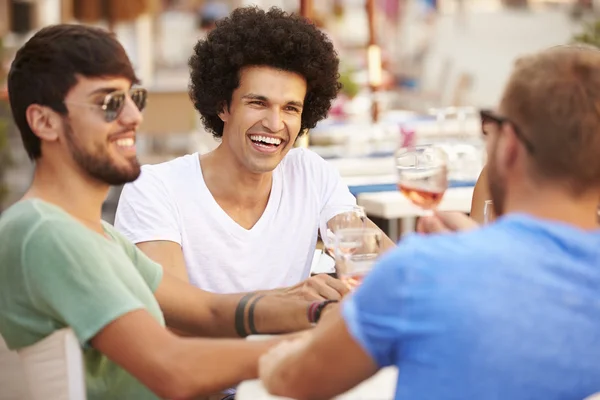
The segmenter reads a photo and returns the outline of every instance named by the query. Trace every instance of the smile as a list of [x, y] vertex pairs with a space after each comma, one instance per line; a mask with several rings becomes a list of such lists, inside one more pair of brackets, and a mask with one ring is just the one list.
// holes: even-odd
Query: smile
[[282, 139], [274, 137], [267, 136], [254, 134], [248, 136], [253, 148], [257, 151], [264, 153], [276, 153], [283, 143]]
[[259, 135], [250, 135], [250, 139], [255, 143], [259, 144], [263, 144], [275, 146], [279, 146], [280, 145], [282, 141], [278, 138], [270, 137]]
[[125, 147], [125, 148], [134, 146], [135, 144], [135, 140], [132, 138], [123, 138], [115, 141], [116, 145], [120, 147]]

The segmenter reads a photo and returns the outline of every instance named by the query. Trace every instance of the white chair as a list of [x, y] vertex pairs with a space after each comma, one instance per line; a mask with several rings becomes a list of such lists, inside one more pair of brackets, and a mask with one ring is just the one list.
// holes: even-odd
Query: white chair
[[38, 343], [18, 351], [22, 363], [32, 400], [86, 400], [85, 377], [85, 369], [81, 347], [72, 329], [63, 329], [55, 332]]
[[27, 381], [25, 375], [19, 355], [15, 352], [9, 350], [2, 336], [0, 336], [0, 400], [31, 400], [31, 396], [28, 391]]

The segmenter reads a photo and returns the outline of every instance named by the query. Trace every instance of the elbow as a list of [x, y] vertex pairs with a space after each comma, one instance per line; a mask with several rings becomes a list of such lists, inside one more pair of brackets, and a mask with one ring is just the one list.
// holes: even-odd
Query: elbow
[[202, 382], [198, 381], [198, 377], [193, 378], [189, 375], [189, 371], [183, 371], [177, 368], [175, 368], [170, 371], [163, 370], [164, 376], [159, 380], [155, 381], [148, 385], [148, 386], [159, 398], [175, 400], [191, 399], [197, 396], [208, 395], [216, 391], [203, 386]]
[[153, 374], [144, 384], [154, 393], [160, 398], [165, 399], [180, 400], [193, 398], [197, 396], [211, 394], [216, 391], [212, 386], [208, 380], [212, 374], [202, 368], [192, 367], [192, 363], [187, 362], [186, 358], [181, 351], [163, 351], [159, 361], [154, 363]]

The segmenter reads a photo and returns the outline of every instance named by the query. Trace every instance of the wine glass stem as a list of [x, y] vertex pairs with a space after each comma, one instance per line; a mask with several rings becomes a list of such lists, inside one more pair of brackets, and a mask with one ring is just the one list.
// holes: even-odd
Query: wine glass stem
[[432, 209], [423, 209], [422, 214], [421, 216], [426, 217], [430, 217], [434, 216], [434, 210]]

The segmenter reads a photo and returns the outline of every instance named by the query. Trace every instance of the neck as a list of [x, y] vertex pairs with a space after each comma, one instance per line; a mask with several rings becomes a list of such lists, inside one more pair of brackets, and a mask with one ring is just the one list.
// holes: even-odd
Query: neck
[[101, 217], [102, 204], [106, 198], [110, 186], [87, 177], [70, 167], [46, 161], [40, 159], [36, 162], [33, 183], [23, 198], [37, 198], [59, 206], [71, 215], [93, 229], [102, 232]]
[[564, 187], [554, 186], [549, 185], [545, 186], [539, 185], [525, 184], [520, 187], [512, 190], [508, 194], [505, 204], [505, 213], [514, 212], [526, 213], [537, 218], [562, 222], [579, 228], [585, 230], [593, 230], [598, 229], [598, 205], [600, 196], [597, 191], [590, 191], [579, 196], [575, 196]]
[[254, 206], [268, 198], [271, 190], [272, 178], [272, 172], [260, 173], [253, 173], [246, 170], [222, 144], [212, 152], [202, 156], [200, 160], [205, 183], [211, 192], [216, 197], [226, 198], [240, 205]]

